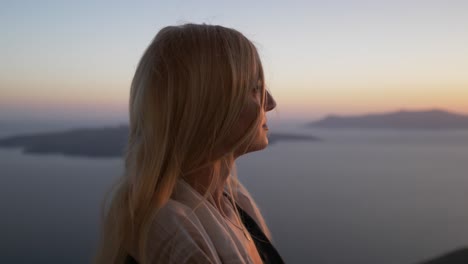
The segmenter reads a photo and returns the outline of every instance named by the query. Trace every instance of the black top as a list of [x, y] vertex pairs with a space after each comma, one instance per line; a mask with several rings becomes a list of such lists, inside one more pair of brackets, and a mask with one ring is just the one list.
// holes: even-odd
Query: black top
[[[283, 259], [275, 248], [258, 225], [253, 218], [249, 215], [236, 203], [236, 207], [240, 214], [242, 222], [249, 232], [254, 241], [256, 247], [262, 259], [263, 263], [268, 264], [279, 264], [284, 263]], [[230, 198], [225, 192], [224, 195], [230, 199]]]
[[[236, 207], [240, 214], [242, 222], [249, 232], [254, 241], [255, 245], [264, 264], [280, 264], [284, 263], [284, 262], [280, 255], [253, 218], [249, 215], [236, 203]], [[132, 256], [128, 255], [125, 264], [139, 264]], [[225, 193], [223, 194], [230, 199], [230, 197]]]

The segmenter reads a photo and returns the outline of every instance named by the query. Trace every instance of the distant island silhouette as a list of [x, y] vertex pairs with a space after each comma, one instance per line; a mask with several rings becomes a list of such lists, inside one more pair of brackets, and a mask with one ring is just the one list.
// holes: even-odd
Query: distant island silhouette
[[[0, 147], [7, 148], [23, 148], [23, 153], [38, 154], [62, 154], [67, 156], [86, 157], [98, 158], [96, 157], [111, 158], [122, 157], [127, 141], [129, 128], [127, 124], [114, 127], [91, 128], [67, 130], [67, 131], [43, 133], [32, 134], [12, 136], [0, 139]], [[268, 136], [270, 144], [274, 144], [280, 141], [318, 141], [319, 138], [307, 135], [284, 134], [278, 133], [270, 133]]]
[[379, 114], [371, 114], [356, 116], [344, 116], [330, 115], [320, 120], [306, 124], [307, 127], [329, 128], [333, 129], [338, 128], [349, 128], [372, 129], [386, 129], [409, 130], [439, 130], [462, 129], [468, 129], [468, 115], [457, 114], [442, 110], [436, 109], [424, 111], [410, 111], [402, 110], [394, 112]]

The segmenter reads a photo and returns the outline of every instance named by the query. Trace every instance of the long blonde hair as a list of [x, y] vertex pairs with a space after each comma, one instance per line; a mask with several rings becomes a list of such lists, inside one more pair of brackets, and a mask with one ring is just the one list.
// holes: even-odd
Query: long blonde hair
[[[147, 241], [150, 227], [158, 212], [170, 199], [177, 181], [184, 174], [211, 164], [216, 169], [212, 172], [211, 183], [204, 197], [208, 196], [220, 176], [220, 164], [232, 162], [234, 152], [252, 143], [261, 120], [259, 107], [257, 116], [249, 128], [240, 138], [233, 140], [229, 138], [230, 133], [237, 124], [241, 111], [245, 105], [253, 87], [261, 80], [262, 90], [261, 108], [265, 103], [264, 73], [256, 48], [246, 37], [236, 30], [220, 26], [201, 24], [186, 24], [179, 26], [169, 26], [161, 29], [144, 53], [138, 65], [131, 86], [129, 105], [129, 137], [125, 155], [125, 170], [123, 175], [106, 197], [103, 204], [102, 234], [95, 263], [123, 263], [127, 254], [136, 248], [136, 257], [141, 264], [146, 264]], [[234, 185], [238, 184], [237, 177], [233, 177], [226, 182]]]

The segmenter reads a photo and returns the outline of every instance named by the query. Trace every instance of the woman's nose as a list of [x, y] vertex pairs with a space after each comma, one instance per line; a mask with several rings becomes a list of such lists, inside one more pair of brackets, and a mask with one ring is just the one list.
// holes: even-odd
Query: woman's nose
[[276, 107], [276, 102], [272, 96], [267, 90], [266, 93], [266, 98], [265, 107], [265, 111], [270, 111]]

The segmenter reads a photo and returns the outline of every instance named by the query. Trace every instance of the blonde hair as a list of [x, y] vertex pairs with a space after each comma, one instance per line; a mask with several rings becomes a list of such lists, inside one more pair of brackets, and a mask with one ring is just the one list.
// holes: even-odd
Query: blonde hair
[[[183, 175], [209, 165], [213, 167], [211, 183], [204, 195], [205, 199], [219, 180], [221, 164], [233, 162], [234, 152], [252, 143], [261, 119], [259, 108], [255, 119], [247, 130], [239, 139], [230, 139], [229, 135], [236, 125], [253, 87], [261, 81], [262, 98], [260, 107], [264, 107], [266, 95], [263, 70], [256, 48], [246, 37], [236, 30], [220, 26], [201, 24], [187, 24], [179, 26], [169, 26], [161, 29], [144, 53], [138, 65], [131, 86], [129, 106], [129, 137], [125, 155], [125, 170], [121, 178], [107, 195], [103, 205], [102, 233], [95, 263], [124, 263], [126, 255], [133, 251], [140, 264], [146, 264], [147, 241], [150, 227], [158, 212], [170, 199], [177, 181]], [[231, 177], [226, 183], [239, 186], [237, 177]], [[241, 154], [248, 149], [242, 149]]]

